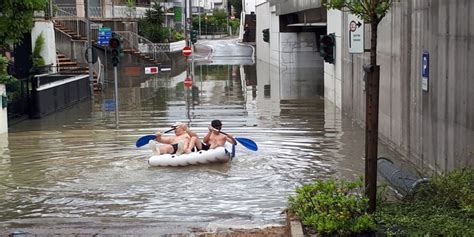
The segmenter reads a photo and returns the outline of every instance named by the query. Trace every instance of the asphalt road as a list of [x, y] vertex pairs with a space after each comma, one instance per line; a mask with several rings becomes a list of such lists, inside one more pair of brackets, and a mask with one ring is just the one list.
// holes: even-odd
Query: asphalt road
[[[252, 45], [239, 43], [237, 39], [233, 38], [234, 39], [207, 40], [201, 40], [196, 44], [197, 52], [195, 56], [195, 60], [199, 61], [206, 64], [217, 65], [251, 65], [255, 63], [254, 56], [255, 49]], [[204, 49], [207, 48], [208, 50]]]

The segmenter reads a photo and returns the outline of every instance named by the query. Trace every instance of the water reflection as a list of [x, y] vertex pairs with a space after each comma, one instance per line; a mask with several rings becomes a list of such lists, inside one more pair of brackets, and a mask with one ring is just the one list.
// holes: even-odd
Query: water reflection
[[[87, 101], [77, 106], [39, 120], [28, 120], [9, 129], [8, 145], [2, 147], [0, 160], [0, 220], [4, 226], [15, 226], [7, 220], [45, 217], [60, 218], [64, 217], [79, 218], [91, 217], [112, 218], [149, 218], [155, 221], [178, 222], [207, 222], [229, 225], [258, 225], [283, 222], [282, 210], [286, 207], [287, 197], [297, 185], [318, 178], [337, 176], [353, 176], [362, 173], [363, 131], [340, 115], [340, 111], [323, 99], [323, 68], [292, 70], [282, 70], [259, 62], [257, 66], [221, 65], [197, 65], [192, 91], [183, 87], [185, 72], [162, 73], [157, 76], [143, 76], [121, 78], [119, 88], [120, 128], [115, 129], [114, 112], [106, 109], [103, 100], [113, 98], [112, 89], [95, 97], [93, 103]], [[145, 161], [151, 153], [146, 149], [135, 149], [136, 138], [159, 130], [164, 131], [175, 121], [188, 122], [201, 136], [206, 133], [208, 124], [212, 119], [222, 119], [226, 132], [255, 140], [259, 145], [259, 152], [252, 152], [241, 146], [237, 146], [237, 157], [230, 164], [176, 168], [150, 168]], [[130, 219], [120, 219], [126, 223]]]

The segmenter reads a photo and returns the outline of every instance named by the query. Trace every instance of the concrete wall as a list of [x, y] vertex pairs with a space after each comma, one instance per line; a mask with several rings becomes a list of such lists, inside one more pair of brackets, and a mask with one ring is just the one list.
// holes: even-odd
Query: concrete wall
[[278, 15], [282, 15], [297, 12], [306, 10], [311, 9], [318, 8], [322, 6], [320, 0], [287, 0], [283, 1], [279, 0], [270, 0], [271, 4], [275, 6], [276, 7], [276, 11]]
[[328, 100], [336, 105], [336, 107], [341, 108], [342, 104], [342, 88], [341, 90], [342, 82], [342, 44], [343, 43], [342, 36], [342, 21], [343, 15], [341, 11], [335, 10], [329, 10], [327, 13], [327, 34], [335, 33], [336, 37], [336, 51], [335, 64], [324, 63], [324, 95]]
[[[420, 167], [427, 168], [437, 171], [443, 171], [474, 164], [474, 96], [470, 95], [474, 89], [474, 61], [474, 23], [472, 19], [474, 11], [474, 1], [466, 0], [408, 0], [394, 3], [391, 11], [379, 25], [378, 52], [378, 62], [381, 66], [380, 105], [379, 130], [381, 139], [403, 154], [406, 158]], [[351, 115], [357, 120], [363, 123], [365, 114], [365, 100], [362, 65], [368, 62], [368, 54], [352, 56], [348, 54], [347, 44], [342, 43], [342, 111]], [[430, 53], [430, 66], [429, 91], [423, 91], [421, 85], [421, 61], [423, 52]], [[343, 24], [342, 42], [346, 41], [348, 32], [347, 24]], [[366, 49], [368, 45], [370, 28], [366, 24]], [[347, 22], [347, 14], [343, 14], [342, 22]]]
[[[312, 32], [280, 32], [279, 21], [279, 17], [275, 15], [274, 7], [271, 7], [268, 2], [257, 6], [256, 9], [257, 22], [256, 31], [256, 37], [257, 59], [265, 62], [269, 64], [286, 68], [298, 67], [302, 68], [309, 67], [322, 67], [322, 60], [317, 51], [316, 38], [316, 34]], [[270, 42], [268, 43], [263, 41], [263, 35], [262, 30], [269, 28], [270, 30]]]
[[278, 49], [279, 55], [280, 67], [287, 68], [299, 67], [300, 68], [313, 67], [317, 67], [321, 68], [323, 64], [322, 59], [317, 51], [316, 38], [316, 34], [312, 32], [308, 32], [288, 33], [279, 33], [280, 44]]
[[251, 12], [255, 12], [256, 10], [255, 8], [256, 4], [256, 0], [243, 0], [242, 2], [243, 12], [244, 10], [246, 14], [251, 14]]
[[[277, 49], [275, 45], [279, 42], [278, 36], [279, 26], [279, 22], [278, 18], [275, 14], [271, 12], [271, 8], [269, 2], [265, 2], [256, 6], [256, 41], [256, 46], [257, 50], [256, 56], [258, 60], [261, 60], [267, 63], [270, 63], [270, 58], [271, 48], [273, 44], [273, 50]], [[262, 30], [269, 28], [270, 30], [270, 43], [264, 42]], [[278, 60], [278, 54], [276, 57], [274, 54], [273, 59]], [[277, 60], [274, 65], [278, 65], [279, 63]]]

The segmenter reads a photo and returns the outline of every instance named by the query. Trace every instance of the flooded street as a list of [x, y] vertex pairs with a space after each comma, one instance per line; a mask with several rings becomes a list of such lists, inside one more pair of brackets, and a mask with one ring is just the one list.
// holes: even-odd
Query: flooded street
[[[280, 69], [260, 62], [250, 65], [249, 57], [244, 57], [245, 64], [235, 60], [226, 65], [224, 60], [212, 59], [208, 62], [196, 63], [193, 90], [186, 90], [182, 84], [187, 72], [161, 73], [157, 76], [122, 76], [119, 85], [119, 127], [116, 127], [115, 112], [107, 109], [106, 101], [113, 98], [113, 86], [95, 97], [93, 104], [89, 101], [39, 120], [28, 120], [10, 127], [8, 138], [3, 138], [0, 161], [0, 234], [17, 227], [38, 233], [53, 226], [60, 233], [92, 233], [96, 228], [107, 234], [107, 229], [115, 228], [114, 233], [166, 233], [185, 232], [194, 227], [210, 228], [251, 227], [285, 223], [282, 211], [286, 208], [287, 198], [297, 186], [315, 179], [334, 177], [353, 177], [363, 174], [364, 133], [360, 127], [344, 117], [334, 105], [323, 100], [323, 68], [299, 69]], [[135, 148], [135, 142], [139, 137], [168, 129], [175, 121], [185, 122], [202, 137], [207, 131], [207, 126], [213, 118], [223, 121], [223, 131], [254, 140], [259, 146], [258, 152], [249, 151], [241, 145], [237, 146], [237, 156], [231, 163], [173, 168], [148, 167], [147, 160], [151, 153], [147, 147]], [[388, 152], [383, 146], [379, 152]]]

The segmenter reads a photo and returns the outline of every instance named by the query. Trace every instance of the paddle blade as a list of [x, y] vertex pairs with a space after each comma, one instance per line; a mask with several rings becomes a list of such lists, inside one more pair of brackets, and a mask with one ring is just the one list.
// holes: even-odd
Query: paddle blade
[[256, 143], [250, 139], [246, 138], [236, 137], [235, 138], [240, 144], [248, 149], [253, 151], [257, 151], [258, 149], [258, 147]]
[[150, 140], [152, 140], [156, 139], [156, 135], [148, 135], [144, 136], [140, 138], [136, 141], [136, 146], [137, 148], [145, 145], [149, 143]]

